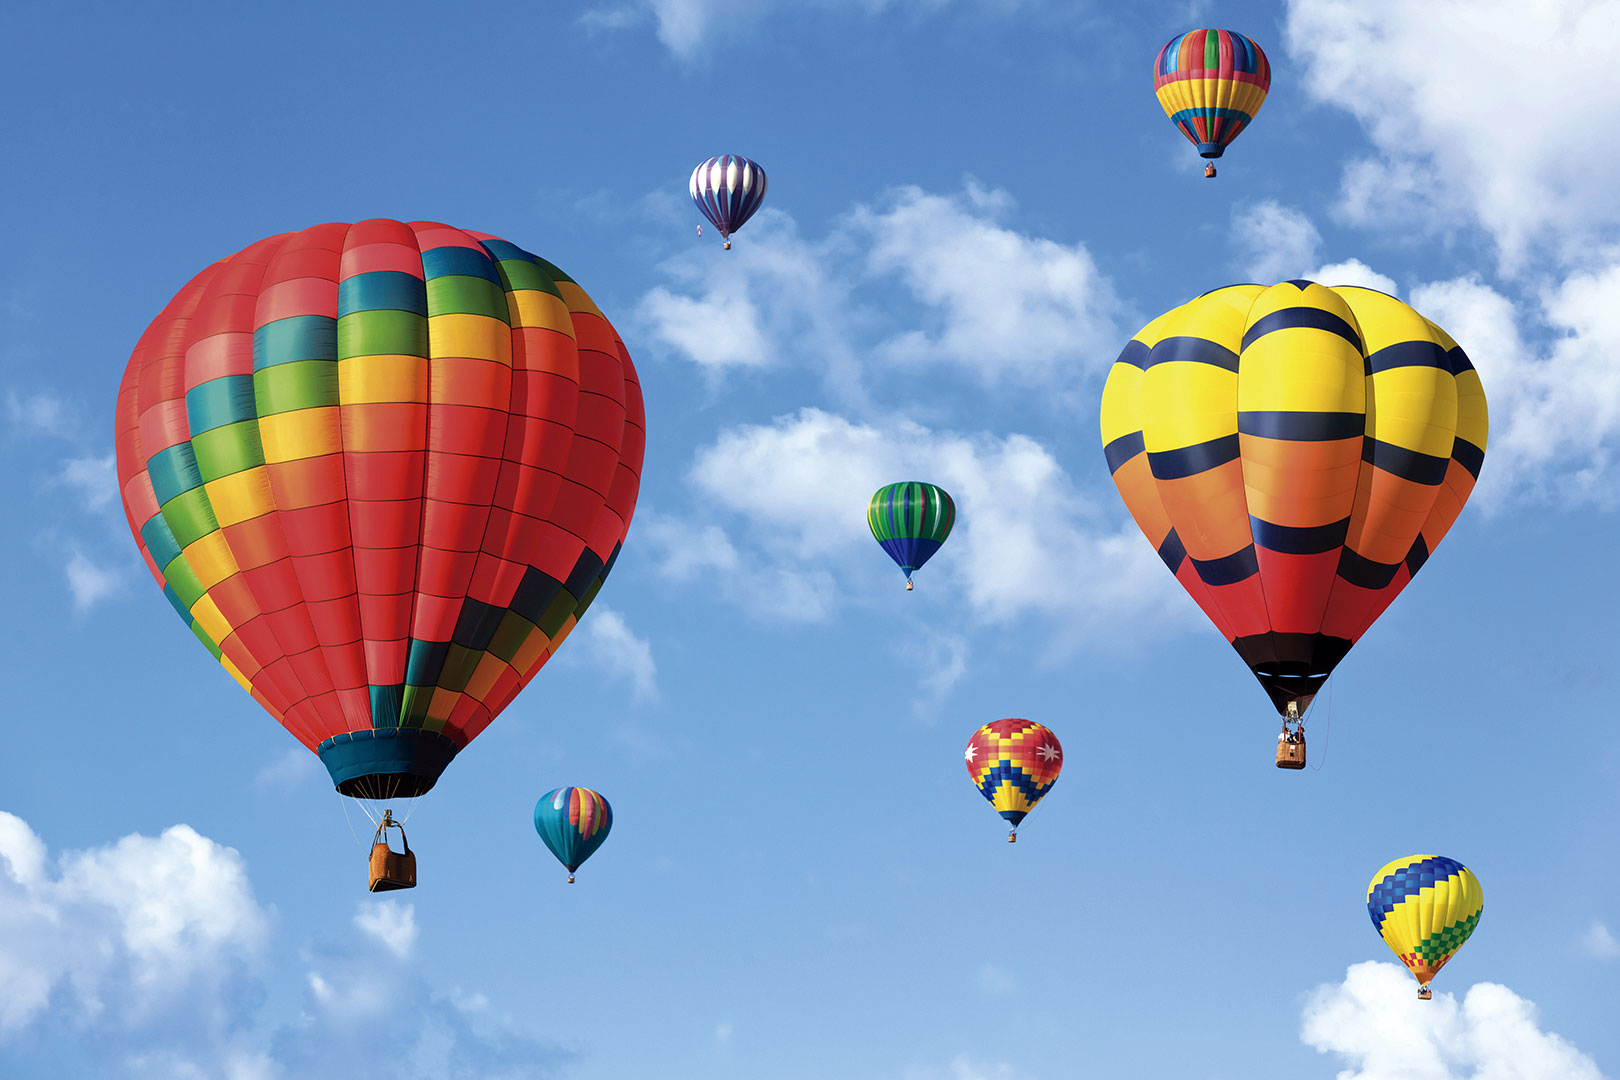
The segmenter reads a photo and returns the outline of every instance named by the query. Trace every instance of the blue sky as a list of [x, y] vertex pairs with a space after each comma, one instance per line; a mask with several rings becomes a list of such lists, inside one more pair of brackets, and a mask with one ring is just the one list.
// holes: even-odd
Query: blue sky
[[[1118, 1077], [1454, 1080], [1620, 1076], [1619, 743], [1614, 735], [1615, 451], [1620, 442], [1620, 149], [1601, 134], [1620, 116], [1617, 0], [1090, 4], [1016, 0], [606, 0], [575, 5], [44, 5], [0, 15], [8, 112], [0, 298], [6, 749], [0, 756], [0, 1074], [281, 1080], [387, 1066], [400, 1076], [988, 1080]], [[112, 402], [130, 348], [167, 299], [203, 265], [273, 233], [366, 216], [437, 219], [507, 237], [565, 268], [613, 319], [638, 363], [650, 435], [638, 514], [609, 586], [566, 648], [412, 811], [422, 887], [379, 900], [364, 893], [364, 851], [322, 769], [196, 645], [147, 576], [121, 517], [112, 466]], [[1146, 319], [1220, 284], [1303, 276], [1392, 290], [1449, 330], [1476, 362], [1491, 406], [1491, 445], [1474, 499], [1425, 570], [1341, 665], [1312, 721], [1313, 772], [1282, 774], [1268, 762], [1276, 720], [1261, 690], [1136, 533], [1105, 474], [1095, 412], [1108, 363]], [[1275, 68], [1268, 104], [1211, 181], [1153, 101], [1148, 65], [1167, 37], [1200, 24], [1232, 27], [1260, 41]], [[1474, 868], [1487, 898], [1480, 928], [1422, 1006], [1365, 917], [1366, 879], [1388, 859], [1426, 850]], [[959, 763], [971, 730], [1003, 715], [1041, 720], [1064, 740], [1067, 769], [1013, 848]], [[957, 497], [958, 529], [909, 594], [863, 523], [871, 489], [904, 477], [934, 479]], [[614, 835], [569, 888], [528, 820], [536, 797], [563, 783], [599, 788], [615, 807]], [[771, 176], [766, 206], [724, 253], [685, 195], [691, 166], [720, 152], [753, 156]]]

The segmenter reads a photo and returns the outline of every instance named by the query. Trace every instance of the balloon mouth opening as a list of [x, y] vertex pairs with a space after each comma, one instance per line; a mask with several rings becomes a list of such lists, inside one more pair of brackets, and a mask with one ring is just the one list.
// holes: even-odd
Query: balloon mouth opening
[[1206, 142], [1202, 142], [1197, 144], [1198, 153], [1204, 158], [1209, 159], [1216, 159], [1222, 156], [1224, 149], [1222, 145], [1216, 143]]
[[329, 772], [339, 793], [353, 798], [374, 799], [412, 798], [430, 791], [459, 749], [453, 740], [439, 732], [406, 728], [385, 728], [344, 733], [325, 740], [316, 751]]

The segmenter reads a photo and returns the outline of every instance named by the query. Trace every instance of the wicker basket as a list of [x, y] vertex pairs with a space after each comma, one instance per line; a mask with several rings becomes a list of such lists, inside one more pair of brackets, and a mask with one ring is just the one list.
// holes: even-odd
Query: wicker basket
[[1296, 738], [1279, 740], [1277, 744], [1276, 759], [1276, 767], [1286, 769], [1304, 769], [1306, 765], [1306, 744], [1303, 734], [1299, 734]]
[[[416, 857], [410, 850], [403, 826], [391, 818], [391, 814], [385, 814], [383, 822], [379, 824], [369, 858], [369, 891], [375, 892], [414, 888], [416, 884]], [[388, 847], [385, 830], [391, 826], [399, 829], [404, 848], [403, 852], [395, 852]]]

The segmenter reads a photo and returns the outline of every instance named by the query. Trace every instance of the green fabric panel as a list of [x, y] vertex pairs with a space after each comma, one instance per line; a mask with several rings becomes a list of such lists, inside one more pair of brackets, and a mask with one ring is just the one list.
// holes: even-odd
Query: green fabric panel
[[193, 450], [204, 483], [262, 465], [265, 461], [258, 430], [258, 423], [256, 419], [242, 421], [206, 431], [191, 438]]
[[525, 260], [505, 260], [497, 263], [496, 267], [508, 291], [527, 290], [546, 292], [561, 298], [560, 293], [553, 281], [541, 268]]
[[427, 716], [429, 703], [435, 688], [431, 686], [417, 686], [406, 684], [403, 689], [400, 710], [400, 727], [420, 727]]
[[538, 623], [540, 629], [550, 638], [554, 638], [579, 604], [579, 600], [568, 593], [566, 589], [559, 589]]
[[439, 686], [457, 692], [464, 692], [471, 677], [482, 658], [483, 652], [473, 650], [461, 645], [451, 644], [448, 650], [444, 666], [439, 675]]
[[601, 589], [605, 581], [605, 577], [599, 575], [592, 583], [585, 595], [579, 602], [574, 612], [576, 621], [583, 618], [585, 613], [591, 605]]
[[210, 502], [203, 487], [196, 487], [172, 499], [161, 507], [162, 513], [179, 547], [183, 549], [200, 538], [218, 530], [220, 526], [212, 511]]
[[395, 310], [370, 310], [347, 315], [338, 320], [337, 341], [340, 358], [359, 356], [396, 354], [428, 357], [428, 336], [427, 319], [415, 313]]
[[198, 622], [193, 620], [190, 626], [191, 631], [213, 656], [217, 662], [221, 659], [222, 653], [218, 645], [214, 643]]
[[550, 275], [553, 281], [577, 284], [574, 280], [549, 261], [537, 256], [532, 256], [533, 262], [543, 271]]
[[507, 611], [496, 631], [486, 651], [512, 665], [517, 652], [529, 635], [537, 629], [534, 625], [514, 611]]
[[163, 569], [166, 582], [188, 612], [205, 593], [205, 589], [183, 556], [178, 556]]
[[1470, 936], [1479, 920], [1482, 911], [1470, 915], [1460, 922], [1436, 931], [1414, 947], [1413, 951], [1422, 960], [1432, 964], [1454, 953]]
[[506, 296], [502, 288], [485, 278], [459, 275], [448, 275], [430, 279], [426, 283], [429, 316], [462, 313], [494, 317], [511, 324]]
[[262, 369], [254, 373], [254, 387], [257, 411], [260, 417], [308, 408], [335, 405], [339, 403], [338, 366], [335, 362], [323, 360], [307, 360], [281, 364]]

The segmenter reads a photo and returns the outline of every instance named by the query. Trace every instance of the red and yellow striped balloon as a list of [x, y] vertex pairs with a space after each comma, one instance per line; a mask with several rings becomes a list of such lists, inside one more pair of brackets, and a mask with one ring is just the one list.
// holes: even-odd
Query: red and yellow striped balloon
[[582, 289], [553, 265], [499, 238], [435, 223], [374, 220], [318, 226], [265, 239], [203, 270], [180, 291], [141, 337], [126, 368], [115, 413], [118, 475], [129, 525], [153, 576], [190, 630], [255, 699], [327, 765], [340, 792], [363, 797], [414, 796], [431, 788], [446, 765], [531, 680], [590, 605], [616, 558], [635, 507], [645, 438], [642, 399], [633, 363], [614, 329]]

